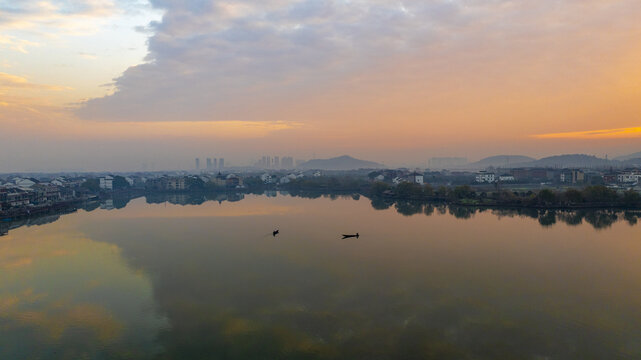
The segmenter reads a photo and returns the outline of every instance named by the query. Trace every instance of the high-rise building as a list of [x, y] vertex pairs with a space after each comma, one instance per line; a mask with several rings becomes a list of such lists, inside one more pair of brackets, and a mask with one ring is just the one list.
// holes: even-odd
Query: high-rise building
[[220, 158], [218, 162], [219, 168], [222, 169], [225, 167], [224, 160], [224, 158]]
[[288, 156], [284, 156], [281, 160], [281, 167], [284, 169], [293, 169], [294, 167], [294, 162], [293, 158]]
[[199, 170], [200, 168], [200, 159], [198, 158], [195, 159], [195, 164], [196, 170]]
[[273, 163], [272, 161], [273, 166], [271, 166], [275, 169], [279, 169], [280, 167], [280, 160], [278, 156], [274, 156], [273, 159]]
[[217, 158], [213, 158], [213, 162], [212, 167], [214, 169], [218, 168], [217, 163]]
[[207, 170], [211, 170], [212, 168], [212, 160], [211, 158], [207, 158], [206, 161], [206, 168]]
[[259, 167], [266, 169], [270, 168], [271, 166], [271, 158], [268, 156], [263, 156], [261, 160], [259, 162]]

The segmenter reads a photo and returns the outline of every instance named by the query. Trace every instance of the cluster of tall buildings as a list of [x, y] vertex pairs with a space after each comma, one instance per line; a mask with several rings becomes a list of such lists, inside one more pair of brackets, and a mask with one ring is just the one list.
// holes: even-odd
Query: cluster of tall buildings
[[260, 168], [267, 169], [294, 169], [294, 158], [287, 156], [282, 157], [276, 156], [271, 157], [269, 156], [263, 156], [256, 165]]
[[[218, 169], [224, 169], [225, 167], [225, 162], [224, 158], [206, 158], [206, 166], [203, 170], [212, 171]], [[195, 161], [195, 166], [196, 170], [201, 170], [200, 158], [196, 158]]]

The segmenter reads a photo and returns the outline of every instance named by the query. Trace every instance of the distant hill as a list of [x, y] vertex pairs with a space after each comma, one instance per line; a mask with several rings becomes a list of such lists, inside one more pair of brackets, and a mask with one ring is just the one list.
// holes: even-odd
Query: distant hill
[[637, 167], [641, 166], [641, 157], [637, 157], [639, 158], [634, 158], [628, 159], [621, 161], [619, 161], [620, 164], [625, 167]]
[[313, 159], [298, 165], [297, 167], [301, 169], [309, 169], [332, 170], [348, 170], [374, 168], [384, 168], [384, 165], [374, 162], [357, 159], [347, 155], [328, 159]]
[[468, 166], [481, 168], [493, 166], [494, 167], [509, 167], [512, 165], [516, 164], [529, 162], [536, 161], [536, 159], [527, 156], [515, 155], [498, 155], [485, 158], [471, 164]]
[[614, 158], [614, 160], [623, 161], [641, 158], [641, 152], [637, 152], [635, 153], [622, 156], [621, 156]]
[[613, 165], [611, 161], [591, 155], [581, 154], [568, 154], [566, 155], [562, 155], [552, 156], [533, 161], [514, 164], [509, 167], [546, 167], [569, 168], [573, 167], [582, 168], [605, 167]]

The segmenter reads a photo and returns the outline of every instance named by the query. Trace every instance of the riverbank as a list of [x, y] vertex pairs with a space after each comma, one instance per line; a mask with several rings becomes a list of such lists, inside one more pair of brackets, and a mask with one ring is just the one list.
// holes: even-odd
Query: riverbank
[[82, 199], [73, 199], [75, 200], [62, 201], [51, 204], [32, 206], [28, 206], [12, 208], [2, 211], [0, 211], [0, 221], [10, 221], [18, 219], [28, 218], [28, 217], [62, 213], [73, 211], [86, 200]]
[[641, 196], [638, 192], [631, 190], [621, 192], [602, 186], [588, 186], [582, 189], [568, 189], [564, 191], [557, 191], [550, 189], [523, 192], [500, 190], [489, 192], [478, 192], [466, 185], [452, 188], [443, 186], [435, 189], [428, 185], [423, 185], [407, 183], [403, 183], [393, 187], [387, 184], [375, 182], [369, 188], [368, 194], [371, 196], [391, 199], [414, 200], [429, 202], [442, 202], [454, 205], [465, 206], [490, 207], [530, 208], [545, 209], [589, 209], [608, 208], [631, 209], [641, 209]]

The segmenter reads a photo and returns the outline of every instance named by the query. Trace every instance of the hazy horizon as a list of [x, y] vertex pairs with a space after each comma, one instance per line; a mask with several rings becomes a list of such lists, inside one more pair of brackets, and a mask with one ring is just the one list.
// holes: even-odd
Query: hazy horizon
[[[177, 159], [175, 167], [159, 166], [153, 161], [143, 161], [131, 167], [118, 168], [100, 167], [93, 165], [96, 167], [42, 168], [25, 168], [21, 170], [13, 171], [0, 171], [0, 174], [23, 173], [58, 173], [89, 172], [104, 173], [112, 172], [116, 173], [123, 172], [160, 172], [183, 171], [192, 171], [197, 170], [204, 171], [220, 171], [224, 168], [213, 167], [209, 170], [206, 166], [207, 157], [197, 157], [200, 161], [200, 168], [196, 169], [195, 164], [195, 158], [187, 159]], [[521, 154], [496, 154], [481, 158], [468, 158], [465, 156], [436, 156], [428, 158], [421, 163], [417, 162], [415, 163], [387, 162], [369, 158], [359, 157], [356, 160], [362, 160], [376, 162], [390, 168], [457, 169], [466, 169], [465, 165], [430, 166], [429, 162], [434, 159], [463, 158], [467, 159], [467, 165], [473, 165], [478, 161], [497, 156], [528, 156], [536, 160], [544, 158], [548, 156], [532, 156]], [[258, 157], [249, 159], [244, 162], [233, 159], [225, 158], [225, 169], [229, 170], [236, 168], [261, 168]], [[350, 154], [338, 154], [324, 157], [294, 158], [296, 168], [300, 163], [315, 159], [329, 159], [344, 156], [354, 157]], [[598, 154], [572, 153], [574, 154], [550, 154], [549, 156], [576, 155], [586, 155], [604, 159], [605, 157]], [[614, 160], [619, 156], [629, 155], [632, 153], [626, 153], [615, 156], [606, 153], [608, 160]], [[290, 154], [264, 154], [273, 158], [273, 156], [290, 156]], [[270, 168], [273, 170], [289, 168], [280, 167]], [[220, 158], [213, 156], [209, 158], [218, 160]]]
[[459, 156], [474, 161], [493, 155], [523, 155], [539, 158], [552, 155], [581, 153], [611, 158], [641, 151], [641, 41], [641, 2], [588, 0], [520, 2], [493, 0], [475, 2], [442, 0], [403, 2], [318, 0], [252, 1], [92, 0], [0, 2], [0, 173], [35, 171], [119, 171], [154, 170], [193, 168], [193, 158], [221, 157], [234, 166], [248, 166], [264, 155], [291, 156], [298, 159], [327, 158], [345, 154], [395, 167], [425, 167], [431, 157]]

